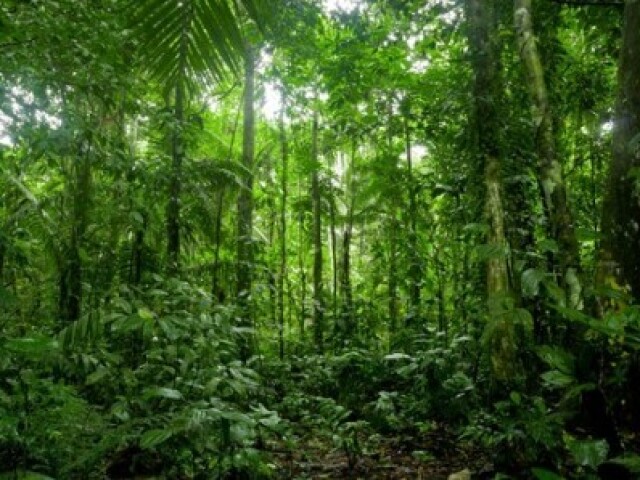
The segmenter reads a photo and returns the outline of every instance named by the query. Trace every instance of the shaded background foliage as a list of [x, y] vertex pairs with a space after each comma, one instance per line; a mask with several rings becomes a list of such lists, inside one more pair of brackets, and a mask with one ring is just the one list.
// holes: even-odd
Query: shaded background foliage
[[[343, 452], [346, 474], [355, 475], [390, 438], [412, 451], [415, 463], [426, 465], [459, 449], [478, 447], [486, 473], [542, 478], [631, 475], [638, 470], [637, 444], [640, 319], [634, 297], [636, 257], [622, 233], [634, 228], [637, 198], [637, 118], [633, 74], [640, 64], [633, 34], [639, 16], [637, 2], [580, 6], [574, 2], [355, 1], [336, 6], [318, 1], [147, 0], [143, 1], [8, 0], [0, 8], [0, 462], [6, 470], [39, 472], [57, 478], [123, 478], [143, 473], [175, 478], [295, 478], [294, 451], [307, 448]], [[543, 131], [526, 50], [521, 48], [514, 7], [529, 9], [542, 81], [548, 93], [549, 130]], [[545, 192], [564, 188], [568, 215], [558, 224]], [[543, 154], [550, 144], [555, 164], [545, 171]], [[621, 114], [629, 117], [630, 129], [621, 129]], [[427, 452], [419, 442], [435, 438]]]

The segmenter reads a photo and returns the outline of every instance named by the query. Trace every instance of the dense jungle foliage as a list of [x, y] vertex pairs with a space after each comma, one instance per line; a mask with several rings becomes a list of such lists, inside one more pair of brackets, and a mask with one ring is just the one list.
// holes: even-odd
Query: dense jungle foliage
[[0, 479], [473, 479], [640, 479], [640, 0], [1, 0], [0, 5]]

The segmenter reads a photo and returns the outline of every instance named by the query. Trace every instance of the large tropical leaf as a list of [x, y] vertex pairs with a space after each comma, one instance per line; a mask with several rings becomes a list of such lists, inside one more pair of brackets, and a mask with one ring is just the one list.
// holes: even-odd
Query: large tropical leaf
[[263, 25], [264, 0], [134, 0], [131, 4], [131, 14], [134, 30], [139, 41], [140, 53], [139, 57], [142, 65], [168, 92], [180, 84], [193, 92], [197, 85], [218, 80], [228, 72], [236, 72], [241, 64], [238, 60], [244, 47], [242, 22], [245, 15], [255, 21], [259, 25]]

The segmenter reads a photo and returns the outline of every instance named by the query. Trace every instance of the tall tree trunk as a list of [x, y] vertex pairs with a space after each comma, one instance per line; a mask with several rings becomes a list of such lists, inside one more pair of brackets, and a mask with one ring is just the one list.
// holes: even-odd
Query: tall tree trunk
[[180, 252], [180, 203], [182, 175], [182, 165], [184, 157], [184, 146], [182, 130], [184, 121], [184, 87], [182, 81], [178, 81], [175, 90], [175, 95], [174, 116], [175, 124], [173, 128], [171, 144], [172, 162], [169, 191], [169, 201], [167, 209], [167, 241], [168, 271], [174, 275], [179, 271]]
[[[253, 327], [251, 301], [253, 258], [252, 232], [253, 228], [253, 169], [255, 142], [254, 93], [255, 68], [253, 47], [246, 44], [244, 57], [245, 75], [244, 109], [243, 124], [242, 182], [237, 205], [238, 214], [237, 223], [237, 295], [241, 318], [241, 326], [249, 328]], [[241, 358], [246, 361], [251, 353], [251, 336], [245, 334], [242, 338], [240, 349]]]
[[214, 256], [212, 268], [212, 294], [218, 304], [222, 304], [224, 302], [225, 298], [224, 288], [219, 284], [220, 268], [220, 254], [222, 238], [222, 227], [223, 211], [225, 192], [225, 187], [222, 185], [217, 193], [216, 209], [214, 227], [214, 236], [213, 240], [214, 244]]
[[603, 207], [602, 228], [602, 241], [599, 262], [599, 284], [620, 287], [627, 287], [636, 299], [640, 298], [640, 217], [640, 203], [638, 199], [638, 184], [636, 171], [640, 166], [640, 144], [638, 140], [640, 133], [640, 0], [627, 0], [624, 13], [623, 42], [619, 60], [618, 81], [618, 92], [613, 134], [613, 155]]
[[[222, 246], [222, 228], [224, 213], [224, 203], [226, 191], [226, 185], [222, 184], [219, 188], [217, 195], [217, 202], [214, 225], [214, 259], [212, 269], [212, 294], [219, 304], [225, 303], [226, 295], [226, 291], [224, 286], [219, 284], [220, 274], [220, 253]], [[237, 108], [232, 132], [228, 148], [227, 157], [230, 161], [233, 157], [233, 151], [236, 139], [241, 115], [244, 105], [239, 104]]]
[[287, 215], [288, 187], [288, 159], [289, 153], [284, 118], [286, 106], [286, 95], [284, 87], [282, 93], [282, 105], [279, 120], [279, 128], [281, 147], [282, 151], [281, 182], [280, 233], [280, 269], [278, 279], [278, 326], [279, 356], [280, 360], [284, 360], [285, 346], [284, 336], [285, 318], [285, 305], [284, 301], [285, 293], [285, 286], [287, 283]]
[[[299, 241], [298, 258], [299, 281], [300, 289], [300, 300], [299, 319], [298, 317], [300, 341], [303, 342], [305, 338], [305, 326], [307, 310], [306, 304], [307, 300], [307, 274], [305, 258], [306, 250], [304, 230], [304, 222], [305, 212], [301, 210], [298, 214], [298, 237]], [[298, 198], [302, 198], [302, 183], [299, 179], [298, 186]]]
[[421, 296], [422, 272], [421, 257], [419, 253], [417, 229], [417, 219], [418, 213], [416, 197], [417, 195], [417, 188], [413, 170], [411, 133], [408, 118], [410, 106], [407, 104], [407, 110], [404, 117], [405, 148], [407, 160], [409, 206], [408, 211], [408, 239], [409, 259], [410, 263], [408, 273], [410, 285], [409, 290], [410, 310], [407, 319], [408, 325], [418, 326], [421, 314]]
[[[618, 68], [618, 90], [613, 135], [613, 153], [608, 182], [603, 204], [602, 233], [596, 282], [596, 286], [629, 290], [634, 299], [640, 299], [640, 206], [637, 170], [640, 165], [640, 0], [626, 0], [624, 12], [623, 39]], [[631, 425], [640, 425], [640, 412], [637, 407], [640, 403], [640, 395], [634, 383], [640, 371], [640, 358], [637, 354], [632, 358], [627, 377], [628, 393], [624, 403], [630, 406]], [[594, 419], [606, 419], [595, 424], [605, 426], [604, 432], [613, 454], [619, 454], [622, 449], [613, 420], [608, 417], [606, 408], [601, 408], [594, 413]], [[611, 300], [598, 302], [598, 314], [602, 316]], [[602, 394], [598, 389], [594, 394]]]
[[129, 280], [134, 286], [140, 284], [142, 277], [144, 256], [144, 239], [148, 221], [148, 216], [145, 212], [141, 213], [142, 218], [142, 222], [139, 224], [136, 223], [136, 228], [131, 248], [131, 258]]
[[321, 353], [324, 348], [324, 306], [322, 273], [323, 265], [322, 242], [322, 223], [321, 212], [322, 214], [321, 195], [319, 177], [318, 136], [318, 113], [314, 112], [312, 127], [312, 160], [313, 164], [312, 181], [313, 232], [313, 255], [314, 259], [313, 266], [313, 305], [314, 339], [316, 349]]
[[399, 223], [396, 216], [396, 209], [392, 206], [389, 215], [389, 253], [388, 276], [388, 304], [389, 326], [389, 339], [390, 347], [394, 347], [394, 337], [397, 333], [398, 326], [398, 299], [397, 288], [398, 284], [397, 259], [398, 255], [397, 240], [397, 231], [399, 228]]
[[469, 44], [471, 49], [474, 77], [473, 91], [474, 103], [474, 123], [473, 128], [477, 157], [483, 167], [485, 192], [484, 196], [486, 221], [489, 227], [487, 237], [490, 257], [487, 261], [486, 278], [491, 334], [488, 339], [494, 378], [499, 381], [509, 380], [515, 375], [516, 361], [516, 342], [514, 326], [509, 315], [504, 315], [505, 299], [511, 295], [508, 275], [507, 246], [505, 234], [502, 189], [499, 130], [498, 97], [500, 93], [499, 67], [496, 42], [498, 38], [495, 5], [495, 0], [467, 0], [467, 13]]
[[332, 303], [333, 319], [337, 318], [339, 314], [338, 309], [338, 251], [337, 242], [336, 219], [337, 214], [335, 188], [331, 184], [330, 189], [329, 209], [330, 208], [329, 216], [330, 224], [331, 250], [332, 278]]
[[[388, 214], [388, 228], [389, 234], [388, 245], [389, 249], [388, 278], [388, 311], [389, 321], [388, 325], [389, 333], [389, 350], [392, 351], [395, 346], [395, 338], [399, 325], [398, 318], [399, 314], [398, 303], [398, 237], [397, 233], [400, 227], [397, 215], [397, 206], [394, 201], [393, 196], [390, 195], [389, 209]], [[387, 127], [386, 148], [389, 167], [395, 170], [397, 166], [397, 157], [394, 155], [393, 148], [394, 137], [393, 132], [393, 121], [394, 117], [393, 102], [393, 94], [390, 92], [387, 101]]]
[[[276, 267], [271, 261], [271, 255], [267, 253], [267, 258], [264, 259], [265, 268], [267, 277], [268, 292], [269, 300], [268, 305], [270, 316], [270, 324], [279, 330], [278, 303], [278, 287], [279, 265]], [[270, 195], [265, 202], [268, 210], [268, 249], [272, 252], [276, 250], [276, 237], [278, 228], [278, 224], [279, 219], [275, 195]], [[267, 189], [275, 192], [275, 184], [271, 183], [272, 176], [268, 175], [269, 180]]]
[[[448, 335], [448, 325], [446, 319], [446, 295], [445, 297], [446, 286], [445, 282], [446, 276], [445, 269], [443, 263], [441, 247], [436, 247], [434, 254], [434, 264], [437, 276], [437, 290], [438, 312], [438, 331], [445, 334], [444, 340], [447, 341]], [[455, 278], [455, 271], [453, 275]]]
[[554, 260], [559, 270], [560, 278], [567, 295], [567, 304], [573, 308], [581, 308], [582, 301], [581, 286], [578, 276], [580, 269], [579, 250], [575, 230], [573, 217], [569, 208], [562, 164], [557, 155], [554, 134], [554, 119], [551, 107], [542, 63], [533, 28], [532, 0], [514, 0], [514, 15], [520, 55], [529, 81], [533, 107], [533, 117], [536, 129], [536, 145], [538, 164], [538, 178], [542, 193], [544, 209], [547, 217], [548, 235], [558, 244], [558, 253]]
[[349, 340], [349, 338], [357, 329], [353, 309], [353, 295], [351, 279], [351, 244], [353, 228], [355, 194], [352, 190], [352, 185], [349, 189], [352, 196], [348, 206], [346, 222], [343, 232], [342, 258], [341, 275], [342, 307], [343, 309], [342, 314], [343, 332], [345, 336], [344, 340]]
[[88, 219], [88, 213], [91, 197], [91, 168], [92, 144], [90, 138], [85, 138], [80, 144], [78, 154], [73, 165], [72, 196], [72, 223], [71, 234], [68, 251], [66, 253], [66, 258], [62, 260], [63, 266], [60, 281], [60, 307], [62, 319], [66, 321], [75, 321], [80, 318], [82, 306], [82, 280], [83, 269], [80, 251], [83, 246]]

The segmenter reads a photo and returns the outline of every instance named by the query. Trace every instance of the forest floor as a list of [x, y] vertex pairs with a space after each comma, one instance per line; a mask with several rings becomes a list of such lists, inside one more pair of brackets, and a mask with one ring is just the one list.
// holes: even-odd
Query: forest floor
[[353, 454], [344, 449], [335, 448], [323, 441], [309, 439], [298, 443], [295, 450], [289, 450], [273, 445], [273, 456], [278, 468], [278, 478], [286, 478], [299, 480], [308, 479], [417, 480], [432, 480], [448, 479], [451, 474], [467, 469], [475, 474], [473, 478], [481, 478], [478, 473], [493, 471], [492, 465], [485, 453], [468, 445], [463, 444], [450, 432], [443, 428], [419, 438], [411, 437], [377, 437], [373, 439], [362, 439], [362, 444], [368, 446]]

